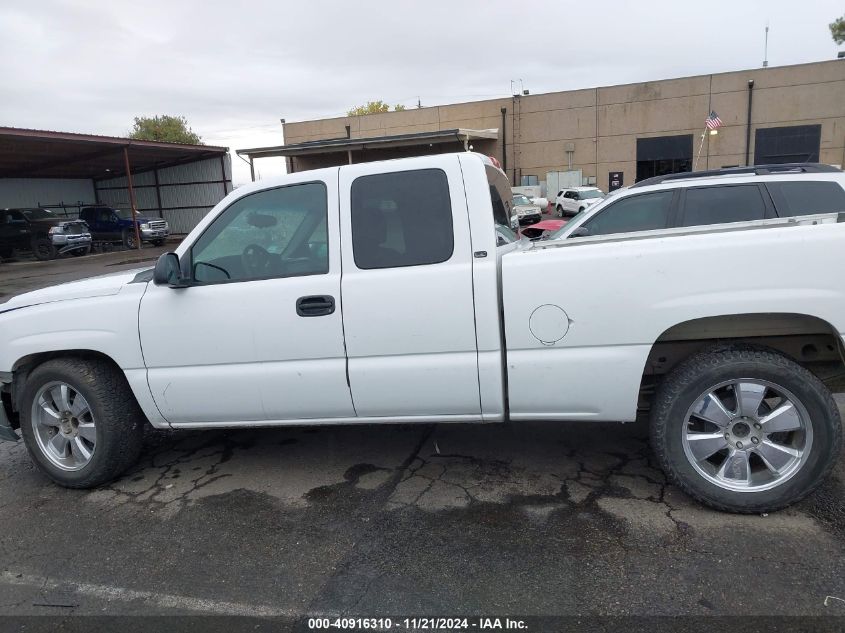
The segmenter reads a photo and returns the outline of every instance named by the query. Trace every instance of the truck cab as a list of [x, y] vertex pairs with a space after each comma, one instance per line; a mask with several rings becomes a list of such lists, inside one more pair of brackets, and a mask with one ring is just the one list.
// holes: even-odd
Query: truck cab
[[[102, 242], [119, 242], [128, 248], [134, 248], [136, 237], [131, 212], [107, 206], [91, 206], [80, 209], [80, 219], [84, 220], [90, 228], [95, 241]], [[148, 242], [158, 246], [163, 245], [170, 233], [169, 225], [165, 220], [137, 215], [136, 220], [138, 227], [138, 234], [143, 242]]]

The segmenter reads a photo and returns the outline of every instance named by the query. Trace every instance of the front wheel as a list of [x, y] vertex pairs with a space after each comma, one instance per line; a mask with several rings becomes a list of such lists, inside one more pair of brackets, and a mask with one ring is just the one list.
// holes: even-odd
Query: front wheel
[[672, 481], [693, 498], [716, 509], [742, 513], [756, 513], [777, 510], [797, 502], [816, 488], [836, 463], [841, 443], [841, 422], [838, 408], [830, 393], [816, 376], [790, 359], [771, 349], [744, 345], [735, 345], [702, 351], [683, 362], [669, 374], [657, 393], [651, 416], [651, 444], [660, 464]]
[[157, 247], [164, 245], [166, 240], [164, 239], [157, 239], [152, 241], [152, 244]]
[[73, 256], [77, 257], [88, 256], [91, 252], [91, 246], [88, 247], [76, 249], [71, 252]]
[[36, 368], [27, 378], [21, 398], [21, 433], [32, 459], [42, 472], [59, 485], [72, 488], [90, 488], [113, 480], [137, 460], [142, 444], [145, 419], [121, 371], [106, 361], [95, 359], [63, 358], [48, 361]]

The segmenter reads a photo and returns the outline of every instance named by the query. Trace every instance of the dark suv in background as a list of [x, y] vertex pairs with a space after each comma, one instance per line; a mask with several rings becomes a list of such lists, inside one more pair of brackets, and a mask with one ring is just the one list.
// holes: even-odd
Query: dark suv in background
[[85, 222], [80, 220], [63, 218], [44, 208], [23, 208], [19, 209], [0, 209], [0, 258], [10, 258], [15, 251], [31, 252], [38, 260], [49, 260], [66, 253], [81, 256], [89, 253], [91, 249], [92, 239], [89, 229]]

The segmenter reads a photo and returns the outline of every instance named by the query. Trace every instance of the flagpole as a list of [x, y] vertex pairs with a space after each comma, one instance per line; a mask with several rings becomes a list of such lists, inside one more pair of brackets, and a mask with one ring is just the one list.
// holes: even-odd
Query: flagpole
[[706, 125], [705, 128], [701, 135], [701, 139], [697, 155], [693, 165], [693, 170], [691, 171], [696, 171], [696, 166], [700, 158], [701, 153], [703, 146], [704, 141], [707, 134], [707, 129]]

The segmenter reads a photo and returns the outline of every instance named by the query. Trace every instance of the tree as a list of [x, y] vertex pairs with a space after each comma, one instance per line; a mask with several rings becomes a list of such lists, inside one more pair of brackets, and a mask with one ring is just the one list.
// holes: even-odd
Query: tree
[[838, 45], [845, 43], [845, 16], [837, 18], [834, 22], [832, 22], [829, 26], [833, 40]]
[[189, 126], [186, 118], [182, 116], [161, 115], [152, 117], [135, 117], [133, 128], [129, 134], [130, 138], [139, 140], [160, 141], [187, 144], [203, 144], [200, 136], [193, 131]]
[[[369, 101], [365, 104], [350, 109], [347, 113], [348, 116], [358, 116], [370, 114], [382, 113], [391, 111], [390, 105], [381, 100]], [[403, 111], [406, 109], [404, 105], [398, 104], [393, 107], [393, 111]]]

